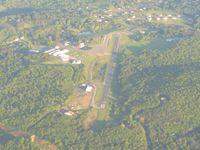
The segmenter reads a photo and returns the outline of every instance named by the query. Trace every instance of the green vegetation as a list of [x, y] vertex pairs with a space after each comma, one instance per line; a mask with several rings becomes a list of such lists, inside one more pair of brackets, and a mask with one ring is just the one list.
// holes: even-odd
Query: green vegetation
[[26, 150], [32, 148], [30, 149], [36, 150], [40, 148], [39, 146], [32, 143], [30, 141], [23, 138], [19, 138], [21, 137], [17, 138], [13, 139], [15, 140], [10, 141], [3, 145], [0, 145], [0, 149], [6, 150], [17, 149], [22, 150]]
[[[137, 121], [144, 127], [146, 134], [148, 134], [149, 146], [152, 149], [160, 149], [164, 148], [171, 149], [178, 149], [178, 147], [182, 145], [181, 141], [187, 141], [187, 132], [199, 127], [200, 121], [197, 116], [199, 115], [198, 104], [200, 101], [198, 92], [200, 87], [197, 83], [199, 82], [199, 70], [200, 64], [199, 45], [200, 43], [199, 36], [198, 36], [189, 41], [180, 42], [176, 48], [170, 49], [163, 52], [155, 51], [145, 51], [139, 54], [136, 54], [128, 49], [123, 51], [119, 60], [120, 65], [119, 86], [121, 87], [116, 94], [119, 98], [116, 98], [117, 101], [113, 102], [114, 106], [113, 113], [116, 119], [123, 121], [126, 117], [127, 122], [131, 124]], [[193, 139], [191, 145], [184, 145], [190, 149], [197, 147], [199, 140]], [[192, 133], [197, 135], [198, 133]]]
[[14, 126], [25, 130], [40, 118], [53, 109], [55, 109], [60, 106], [61, 106], [65, 99], [69, 96], [73, 89], [73, 85], [79, 81], [81, 76], [80, 71], [82, 69], [74, 67], [61, 65], [44, 65], [37, 62], [35, 63], [31, 63], [28, 58], [22, 55], [15, 52], [9, 52], [7, 53], [1, 53], [0, 57], [1, 67], [0, 66], [1, 76], [1, 83], [0, 81], [1, 89], [0, 97], [1, 101], [1, 112], [0, 114], [1, 122], [9, 126]]
[[[199, 34], [200, 26], [200, 6], [198, 0], [169, 0], [165, 1], [153, 0], [149, 1], [143, 0], [132, 1], [128, 0], [76, 0], [72, 1], [66, 0], [0, 0], [0, 149], [5, 150], [52, 149], [65, 150], [91, 150], [95, 149], [102, 150], [157, 150], [164, 149], [168, 150], [193, 149], [199, 149], [200, 125], [199, 112], [200, 96], [200, 38]], [[67, 63], [55, 56], [42, 52], [53, 47], [58, 47], [69, 50], [68, 55], [74, 59], [80, 60], [82, 64]], [[112, 83], [109, 88], [107, 102], [104, 108], [100, 108], [102, 103], [101, 99], [104, 89], [106, 75], [112, 75]], [[75, 116], [69, 116], [61, 112], [61, 109], [75, 109], [78, 104], [83, 105]], [[78, 87], [83, 83], [90, 84], [97, 88], [89, 94]], [[112, 50], [115, 46], [114, 34], [119, 35], [119, 52]], [[108, 67], [111, 59], [116, 60], [111, 64], [114, 74]], [[88, 49], [79, 49], [80, 43], [85, 44]], [[94, 104], [89, 100], [94, 93]]]

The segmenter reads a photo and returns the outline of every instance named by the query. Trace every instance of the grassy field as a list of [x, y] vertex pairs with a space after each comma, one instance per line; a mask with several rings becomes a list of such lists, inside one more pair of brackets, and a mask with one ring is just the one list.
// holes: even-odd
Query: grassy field
[[158, 38], [155, 38], [148, 42], [144, 43], [136, 42], [132, 43], [132, 46], [128, 47], [131, 49], [135, 52], [140, 52], [144, 50], [166, 50], [174, 47], [178, 41], [167, 42], [165, 38], [160, 37], [156, 37]]

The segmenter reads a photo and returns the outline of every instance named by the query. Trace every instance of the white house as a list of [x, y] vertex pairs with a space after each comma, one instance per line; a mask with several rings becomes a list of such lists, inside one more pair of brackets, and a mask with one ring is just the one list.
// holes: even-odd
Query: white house
[[74, 60], [73, 59], [72, 64], [81, 64], [82, 63], [81, 60]]
[[67, 111], [63, 114], [69, 116], [75, 115], [76, 114], [72, 111]]
[[55, 46], [55, 49], [59, 49], [60, 47], [59, 46]]
[[21, 39], [17, 38], [12, 42], [17, 42]]
[[92, 86], [88, 85], [87, 84], [85, 91], [88, 92], [92, 92], [93, 88]]
[[91, 85], [86, 84], [82, 84], [80, 87], [86, 92], [92, 92], [93, 88]]
[[22, 40], [24, 40], [26, 38], [23, 36], [19, 38]]
[[166, 21], [167, 19], [168, 21], [168, 17], [167, 17], [162, 18]]
[[69, 42], [67, 40], [64, 44], [64, 46], [69, 46]]
[[80, 43], [79, 46], [79, 48], [84, 48], [85, 47], [85, 43]]

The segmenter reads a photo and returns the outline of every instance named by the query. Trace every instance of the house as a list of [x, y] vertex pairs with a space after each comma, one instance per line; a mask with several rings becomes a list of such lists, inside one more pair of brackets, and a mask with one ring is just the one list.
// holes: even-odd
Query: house
[[140, 32], [141, 34], [145, 34], [146, 32], [142, 30]]
[[51, 49], [44, 52], [45, 53], [49, 53], [55, 51], [57, 49]]
[[172, 17], [173, 20], [177, 20], [177, 18], [176, 17]]
[[124, 14], [125, 15], [127, 15], [129, 13], [125, 11]]
[[157, 16], [157, 21], [160, 21], [162, 19], [158, 17]]
[[172, 17], [171, 13], [170, 15], [169, 13], [168, 17]]
[[97, 22], [102, 22], [102, 19], [98, 19]]
[[14, 40], [13, 41], [13, 42], [17, 42], [21, 39], [17, 38]]
[[148, 18], [148, 21], [152, 21], [152, 18]]
[[82, 63], [81, 60], [74, 60], [73, 59], [72, 64], [81, 64]]
[[86, 92], [92, 92], [93, 88], [93, 86], [87, 84], [83, 84], [79, 87]]
[[36, 141], [36, 135], [32, 135], [30, 138], [32, 143]]
[[170, 99], [169, 95], [161, 94], [163, 95], [158, 96], [160, 97], [160, 101], [166, 101], [170, 100]]
[[80, 43], [79, 46], [80, 49], [85, 47], [85, 43]]
[[63, 114], [69, 116], [73, 116], [75, 113], [72, 111], [67, 111]]
[[87, 86], [85, 90], [87, 92], [92, 92], [93, 88], [92, 86], [87, 85]]
[[39, 50], [36, 50], [32, 49], [28, 51], [31, 51], [29, 52], [35, 53], [39, 53]]
[[78, 114], [78, 111], [74, 110], [70, 110], [62, 109], [58, 111], [59, 113], [63, 115], [72, 116]]
[[69, 46], [69, 42], [67, 40], [64, 44], [64, 46]]
[[55, 46], [55, 49], [59, 49], [60, 47], [59, 46]]
[[22, 40], [24, 40], [26, 38], [23, 36], [19, 38]]
[[168, 21], [168, 17], [167, 17], [162, 18], [166, 21], [167, 19]]
[[162, 101], [165, 101], [166, 99], [167, 98], [163, 96], [159, 99]]

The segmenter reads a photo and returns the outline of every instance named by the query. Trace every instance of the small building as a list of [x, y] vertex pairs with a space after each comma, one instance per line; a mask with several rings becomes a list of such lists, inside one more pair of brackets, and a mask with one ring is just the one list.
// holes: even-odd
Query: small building
[[63, 114], [65, 115], [70, 116], [72, 116], [76, 114], [72, 111], [67, 111]]
[[170, 15], [169, 13], [168, 17], [172, 17], [171, 13]]
[[152, 21], [152, 18], [148, 18], [148, 21]]
[[39, 53], [39, 50], [36, 50], [33, 49], [29, 50], [31, 53]]
[[81, 60], [74, 60], [73, 59], [72, 64], [81, 64], [82, 63]]
[[142, 30], [140, 32], [141, 34], [145, 34], [146, 32]]
[[32, 135], [30, 138], [32, 143], [34, 143], [36, 140], [36, 135]]
[[102, 22], [102, 19], [98, 19], [97, 22]]
[[177, 18], [176, 17], [172, 17], [173, 20], [177, 20]]
[[110, 14], [109, 13], [109, 17], [112, 17], [114, 15]]
[[83, 84], [79, 87], [86, 92], [92, 92], [93, 88], [93, 86], [87, 84]]
[[158, 17], [157, 16], [157, 21], [160, 21], [162, 19]]
[[81, 49], [85, 47], [85, 43], [80, 43], [79, 46], [80, 50]]
[[87, 86], [85, 90], [87, 92], [92, 92], [93, 88], [92, 86]]
[[69, 46], [69, 42], [67, 40], [64, 44], [64, 46]]
[[167, 98], [163, 96], [159, 99], [162, 101], [165, 101]]
[[22, 40], [24, 40], [26, 38], [23, 36], [19, 38]]
[[166, 21], [167, 19], [168, 21], [168, 17], [167, 17], [162, 18]]
[[55, 46], [55, 49], [59, 49], [60, 47], [59, 46]]
[[17, 38], [14, 40], [13, 41], [13, 42], [17, 42], [21, 39]]
[[70, 110], [62, 109], [58, 111], [59, 113], [63, 115], [72, 116], [78, 114], [78, 111], [74, 110]]
[[170, 96], [165, 94], [162, 94], [159, 96], [161, 102], [162, 101], [166, 101], [170, 100]]

